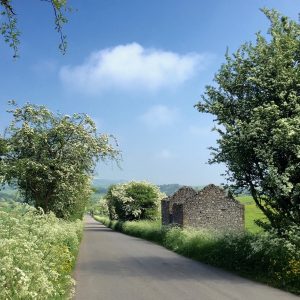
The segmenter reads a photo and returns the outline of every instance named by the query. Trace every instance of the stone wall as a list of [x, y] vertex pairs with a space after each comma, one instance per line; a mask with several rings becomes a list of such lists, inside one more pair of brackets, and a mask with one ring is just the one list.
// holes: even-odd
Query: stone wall
[[167, 225], [171, 223], [170, 216], [171, 212], [169, 208], [169, 204], [170, 204], [168, 200], [166, 199], [165, 199], [161, 201], [161, 209], [162, 219], [162, 223], [163, 225]]
[[[175, 222], [173, 222], [174, 204], [183, 204], [186, 200], [194, 197], [197, 193], [195, 190], [189, 187], [182, 187], [172, 196], [170, 196], [165, 199], [161, 201], [162, 222], [163, 225], [166, 225], [171, 224]], [[184, 217], [180, 218], [182, 221], [181, 223], [176, 222], [176, 224], [181, 226], [183, 225], [183, 218]], [[183, 210], [182, 213], [183, 215]], [[175, 218], [176, 220], [176, 215]]]
[[179, 203], [174, 203], [172, 209], [172, 223], [176, 225], [181, 226], [183, 225], [184, 209], [183, 205], [185, 204]]
[[167, 198], [162, 201], [162, 221], [163, 225], [174, 224], [184, 227], [206, 228], [216, 230], [240, 230], [244, 229], [244, 206], [233, 198], [228, 196], [224, 190], [214, 185], [208, 185], [202, 190], [198, 192], [189, 187], [184, 187], [177, 191], [174, 195]]

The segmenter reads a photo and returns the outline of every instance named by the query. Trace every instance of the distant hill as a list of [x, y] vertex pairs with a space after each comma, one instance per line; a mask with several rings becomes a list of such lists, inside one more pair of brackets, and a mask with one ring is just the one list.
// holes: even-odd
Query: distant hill
[[[128, 181], [129, 180], [121, 180], [103, 179], [95, 178], [92, 183], [93, 188], [96, 194], [106, 194], [107, 190], [110, 185], [115, 184], [124, 183]], [[172, 195], [182, 187], [184, 186], [179, 184], [173, 183], [175, 184], [164, 184], [158, 185], [160, 191], [164, 193], [168, 196]], [[190, 186], [196, 190], [200, 190], [205, 186]]]
[[[98, 201], [99, 197], [100, 197], [106, 194], [109, 186], [113, 184], [125, 183], [129, 180], [116, 179], [118, 180], [108, 179], [102, 179], [96, 178], [92, 180], [92, 184], [94, 192], [92, 196], [91, 197], [93, 201]], [[5, 200], [9, 200], [20, 201], [22, 200], [17, 190], [12, 188], [8, 186], [6, 186], [0, 190], [0, 201]], [[160, 190], [160, 191], [164, 193], [168, 196], [172, 195], [182, 187], [184, 185], [176, 184], [163, 184], [158, 186]], [[205, 186], [192, 186], [195, 190], [199, 190], [203, 188]]]
[[[172, 195], [180, 189], [184, 185], [174, 184], [164, 184], [157, 186], [159, 187], [161, 192], [164, 192], [167, 196], [171, 196]], [[201, 190], [204, 186], [202, 185], [200, 186], [189, 186], [191, 187], [197, 191]]]
[[[126, 180], [120, 180], [100, 179], [94, 179], [92, 183], [92, 185], [94, 189], [97, 194], [104, 194], [107, 192], [108, 188], [110, 185], [122, 183], [127, 182]], [[176, 191], [182, 187], [182, 185], [176, 184], [163, 184], [157, 186], [160, 188], [161, 192], [163, 192], [169, 196], [176, 192]]]
[[94, 178], [92, 182], [92, 185], [96, 187], [99, 186], [106, 188], [107, 188], [111, 185], [114, 184], [123, 183], [127, 181], [125, 180], [120, 180], [104, 179]]
[[165, 193], [167, 196], [171, 196], [172, 195], [182, 187], [182, 185], [176, 184], [161, 184], [163, 185], [158, 185], [159, 188], [161, 192]]
[[94, 178], [92, 182], [92, 186], [95, 193], [96, 194], [102, 195], [107, 193], [108, 187], [114, 184], [117, 184], [127, 182], [124, 180], [120, 180], [104, 179]]

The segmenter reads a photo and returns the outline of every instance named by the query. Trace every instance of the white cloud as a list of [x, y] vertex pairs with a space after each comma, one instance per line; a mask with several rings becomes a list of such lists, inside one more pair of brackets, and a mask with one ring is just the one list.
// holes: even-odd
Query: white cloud
[[65, 66], [60, 69], [60, 78], [69, 88], [79, 90], [86, 93], [96, 94], [104, 90], [110, 89], [133, 90], [139, 89], [146, 90], [157, 90], [161, 88], [176, 86], [183, 83], [192, 77], [198, 69], [203, 69], [206, 62], [206, 55], [191, 53], [182, 55], [174, 52], [159, 50], [160, 49], [145, 48], [136, 42], [131, 44], [121, 45], [111, 48], [107, 48], [93, 53], [87, 58], [83, 64], [75, 66]]
[[177, 109], [168, 107], [163, 105], [155, 105], [142, 115], [140, 116], [140, 120], [150, 128], [157, 128], [163, 126], [167, 126], [171, 125], [178, 119], [179, 115]]

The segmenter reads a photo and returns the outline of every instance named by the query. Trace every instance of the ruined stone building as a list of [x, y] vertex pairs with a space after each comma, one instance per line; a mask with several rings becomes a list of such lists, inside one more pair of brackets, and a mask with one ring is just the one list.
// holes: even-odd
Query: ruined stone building
[[244, 206], [232, 197], [227, 195], [225, 191], [221, 188], [211, 184], [198, 192], [189, 187], [183, 187], [176, 192], [173, 196], [170, 196], [161, 201], [162, 221], [163, 226], [171, 224], [178, 225], [182, 227], [188, 227], [203, 228], [217, 230], [244, 230]]

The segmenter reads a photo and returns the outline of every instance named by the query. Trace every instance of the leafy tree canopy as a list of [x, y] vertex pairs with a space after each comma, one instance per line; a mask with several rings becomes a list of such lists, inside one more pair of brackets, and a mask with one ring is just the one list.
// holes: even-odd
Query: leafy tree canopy
[[[11, 0], [0, 0], [0, 17], [4, 20], [0, 25], [0, 32], [3, 37], [5, 42], [12, 48], [14, 54], [13, 55], [14, 58], [18, 57], [18, 52], [20, 41], [20, 32], [17, 25], [17, 14]], [[71, 8], [67, 4], [67, 0], [39, 0], [50, 4], [53, 10], [54, 16], [55, 29], [58, 33], [60, 37], [59, 49], [64, 55], [67, 47], [66, 36], [63, 32], [63, 26], [69, 21], [66, 17], [66, 13], [71, 11]]]
[[132, 181], [127, 183], [113, 185], [109, 187], [108, 191], [105, 197], [107, 202], [109, 213], [111, 219], [130, 220], [150, 219], [154, 219], [158, 217], [159, 201], [163, 199], [166, 195], [160, 192], [159, 188], [152, 184], [145, 182], [136, 182]]
[[287, 18], [274, 10], [262, 9], [264, 13], [271, 22], [267, 38], [258, 33], [255, 43], [247, 43], [243, 45], [231, 56], [226, 53], [226, 61], [215, 76], [215, 85], [207, 86], [201, 102], [195, 105], [199, 111], [215, 115], [217, 124], [215, 128], [219, 133], [220, 137], [217, 142], [218, 146], [213, 149], [213, 157], [210, 162], [225, 163], [228, 169], [227, 176], [233, 188], [244, 188], [249, 189], [256, 203], [268, 218], [272, 226], [280, 232], [287, 226], [294, 225], [300, 225], [300, 25], [296, 22]]
[[0, 174], [3, 183], [8, 183], [19, 188], [26, 202], [32, 203], [37, 207], [41, 207], [47, 212], [51, 210], [59, 217], [70, 218], [81, 217], [90, 194], [90, 179], [97, 161], [109, 159], [118, 160], [119, 156], [114, 137], [104, 134], [98, 134], [94, 123], [90, 117], [85, 114], [75, 114], [71, 116], [51, 113], [46, 107], [29, 104], [22, 107], [15, 106], [10, 112], [14, 118], [6, 131], [6, 135], [3, 139], [5, 143], [5, 149], [1, 156]]

